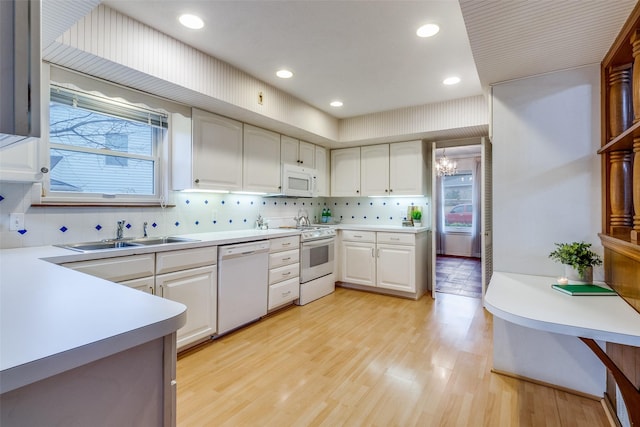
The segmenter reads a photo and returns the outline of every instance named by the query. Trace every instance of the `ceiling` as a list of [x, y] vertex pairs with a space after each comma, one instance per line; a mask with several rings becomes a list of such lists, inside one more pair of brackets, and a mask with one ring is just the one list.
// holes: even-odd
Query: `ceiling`
[[[635, 0], [531, 1], [453, 0], [391, 1], [381, 0], [361, 1], [303, 0], [293, 1], [247, 0], [240, 1], [170, 0], [103, 0], [104, 4], [232, 65], [338, 118], [343, 118], [478, 95], [492, 83], [563, 69], [600, 62], [635, 4]], [[100, 0], [43, 0], [43, 44], [52, 41], [97, 4]], [[203, 30], [190, 30], [178, 25], [177, 16], [186, 12], [199, 14], [206, 24]], [[415, 35], [416, 28], [425, 23], [437, 23], [441, 29], [435, 37], [422, 39]], [[275, 71], [284, 67], [294, 72], [293, 78], [285, 80], [275, 77]], [[458, 85], [444, 86], [441, 81], [452, 74], [462, 79]], [[327, 105], [334, 99], [343, 100], [344, 107], [334, 108]]]

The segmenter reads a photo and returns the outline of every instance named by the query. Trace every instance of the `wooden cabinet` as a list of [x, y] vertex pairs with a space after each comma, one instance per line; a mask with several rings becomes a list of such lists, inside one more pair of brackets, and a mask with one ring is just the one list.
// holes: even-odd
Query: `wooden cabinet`
[[244, 125], [244, 132], [243, 182], [243, 191], [255, 192], [278, 193], [281, 187], [280, 146], [280, 135], [276, 133], [249, 125]]
[[415, 235], [411, 234], [387, 233], [377, 233], [377, 248], [376, 246], [377, 267], [376, 271], [377, 277], [377, 286], [383, 288], [390, 289], [412, 293], [416, 291], [416, 276]]
[[159, 296], [187, 305], [187, 320], [185, 325], [177, 331], [177, 350], [182, 349], [193, 343], [209, 338], [216, 333], [217, 315], [217, 265], [202, 267], [158, 275], [155, 279], [156, 292]]
[[424, 162], [425, 144], [421, 141], [410, 141], [406, 142], [358, 147], [354, 149], [346, 149], [332, 150], [331, 179], [332, 186], [331, 196], [418, 196], [426, 194], [427, 170]]
[[360, 147], [331, 150], [331, 196], [336, 197], [345, 197], [360, 196], [360, 180], [361, 176], [360, 167]]
[[[243, 143], [243, 123], [194, 108], [192, 112], [192, 130], [185, 129], [182, 135], [176, 134], [176, 130], [171, 130], [174, 134], [172, 149], [172, 181], [174, 190], [191, 189], [235, 191], [242, 191]], [[184, 118], [180, 120], [178, 115], [174, 115], [175, 119], [171, 126], [179, 127], [189, 120]]]
[[299, 236], [290, 236], [281, 238], [271, 239], [270, 243], [269, 266], [269, 281], [268, 310], [273, 310], [291, 303], [299, 297], [299, 270], [300, 266], [299, 241]]
[[315, 146], [315, 159], [316, 181], [316, 195], [319, 197], [330, 197], [330, 184], [329, 180], [330, 174], [328, 154], [327, 150], [323, 147]]
[[155, 293], [160, 296], [187, 305], [187, 323], [177, 331], [177, 346], [179, 350], [210, 337], [217, 332], [217, 265], [217, 247], [208, 247], [160, 252], [156, 253], [156, 262]]
[[410, 141], [408, 142], [394, 143], [389, 145], [389, 194], [394, 196], [421, 195], [426, 194], [427, 173], [424, 158], [426, 147], [422, 141]]
[[361, 186], [361, 196], [374, 196], [389, 195], [389, 144], [382, 144], [380, 145], [364, 146], [360, 148], [360, 162], [361, 176], [360, 180]]
[[315, 164], [314, 160], [315, 156], [315, 147], [313, 144], [296, 139], [288, 136], [282, 135], [281, 138], [281, 162], [284, 163], [293, 164], [310, 168], [315, 168]]
[[428, 272], [427, 263], [422, 261], [428, 252], [426, 234], [378, 232], [341, 230], [341, 280], [345, 286], [355, 285], [396, 292], [403, 296], [420, 297], [427, 289]]

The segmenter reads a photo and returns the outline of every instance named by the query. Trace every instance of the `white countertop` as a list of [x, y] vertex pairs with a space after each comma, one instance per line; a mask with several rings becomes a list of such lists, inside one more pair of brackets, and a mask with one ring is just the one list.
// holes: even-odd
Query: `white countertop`
[[386, 232], [390, 232], [407, 233], [416, 234], [424, 232], [429, 231], [429, 227], [411, 227], [388, 225], [370, 225], [348, 224], [341, 223], [335, 225], [336, 229], [341, 230], [368, 231]]
[[171, 333], [183, 326], [186, 320], [184, 305], [53, 264], [59, 263], [189, 248], [236, 243], [299, 234], [296, 230], [241, 230], [237, 231], [195, 234], [182, 236], [201, 240], [199, 242], [179, 243], [150, 247], [139, 247], [83, 253], [51, 246], [0, 250], [0, 394], [124, 350]]
[[556, 278], [499, 272], [494, 272], [485, 297], [485, 306], [493, 315], [518, 325], [551, 332], [640, 347], [640, 315], [620, 296], [570, 296], [552, 289], [551, 285], [556, 283]]

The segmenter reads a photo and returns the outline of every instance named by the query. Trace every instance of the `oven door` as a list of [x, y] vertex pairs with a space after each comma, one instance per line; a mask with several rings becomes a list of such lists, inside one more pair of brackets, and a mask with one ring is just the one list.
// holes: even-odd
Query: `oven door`
[[300, 272], [300, 282], [304, 283], [329, 274], [333, 273], [334, 267], [334, 243], [335, 239], [332, 237], [326, 239], [322, 239], [306, 242], [302, 242], [301, 263]]

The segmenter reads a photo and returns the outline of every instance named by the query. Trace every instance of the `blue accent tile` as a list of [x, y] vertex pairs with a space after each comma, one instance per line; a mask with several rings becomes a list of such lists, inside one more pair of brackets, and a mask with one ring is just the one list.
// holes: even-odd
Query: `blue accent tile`
[[401, 204], [398, 202], [395, 204], [399, 206]]
[[239, 200], [235, 203], [238, 205], [240, 205], [240, 201]]
[[246, 223], [247, 221], [246, 217], [244, 220], [243, 218], [243, 222]]
[[217, 224], [217, 221], [215, 220], [213, 220], [213, 224]]
[[254, 203], [255, 202], [251, 201], [250, 204], [253, 205]]
[[204, 204], [208, 204], [209, 203], [208, 200], [204, 200]]
[[64, 233], [65, 232], [69, 229], [65, 226], [62, 226], [59, 230]]
[[156, 228], [157, 227], [157, 223], [154, 222], [152, 225], [152, 227]]
[[284, 203], [285, 207], [287, 204], [286, 200]]
[[277, 201], [274, 201], [274, 205], [277, 205]]
[[380, 219], [380, 217], [378, 216], [376, 216], [376, 219]]
[[414, 206], [414, 202], [411, 202], [411, 206]]
[[229, 220], [230, 225], [233, 221], [232, 219], [229, 219]]
[[23, 235], [28, 232], [27, 231], [26, 229], [25, 229], [21, 229], [23, 230], [18, 230], [18, 234], [19, 232], [22, 236]]
[[102, 226], [99, 224], [95, 226], [95, 229], [99, 231], [102, 229]]
[[346, 201], [345, 206], [348, 206], [350, 204], [347, 202]]
[[129, 222], [126, 226], [127, 229], [130, 229], [132, 227], [130, 223]]
[[176, 227], [180, 225], [180, 224], [177, 220], [174, 224]]
[[354, 219], [355, 219], [355, 216], [352, 215], [351, 218]]
[[187, 199], [185, 202], [186, 204], [190, 204], [190, 200]]
[[223, 204], [224, 206], [225, 202], [224, 199], [223, 201], [222, 199], [221, 204]]
[[390, 220], [393, 220], [393, 217], [389, 217]]
[[334, 202], [334, 206], [337, 206], [337, 202]]
[[3, 199], [4, 201], [4, 198], [1, 194], [0, 196], [0, 203]]
[[386, 202], [383, 202], [383, 206], [386, 206]]
[[373, 206], [373, 202], [368, 203], [371, 205], [369, 206]]
[[358, 202], [357, 205], [360, 206], [361, 204], [362, 203]]
[[262, 204], [265, 205], [266, 205], [266, 201], [263, 201]]
[[367, 219], [367, 216], [364, 216], [363, 219]]
[[195, 225], [199, 225], [199, 221], [195, 221]]

